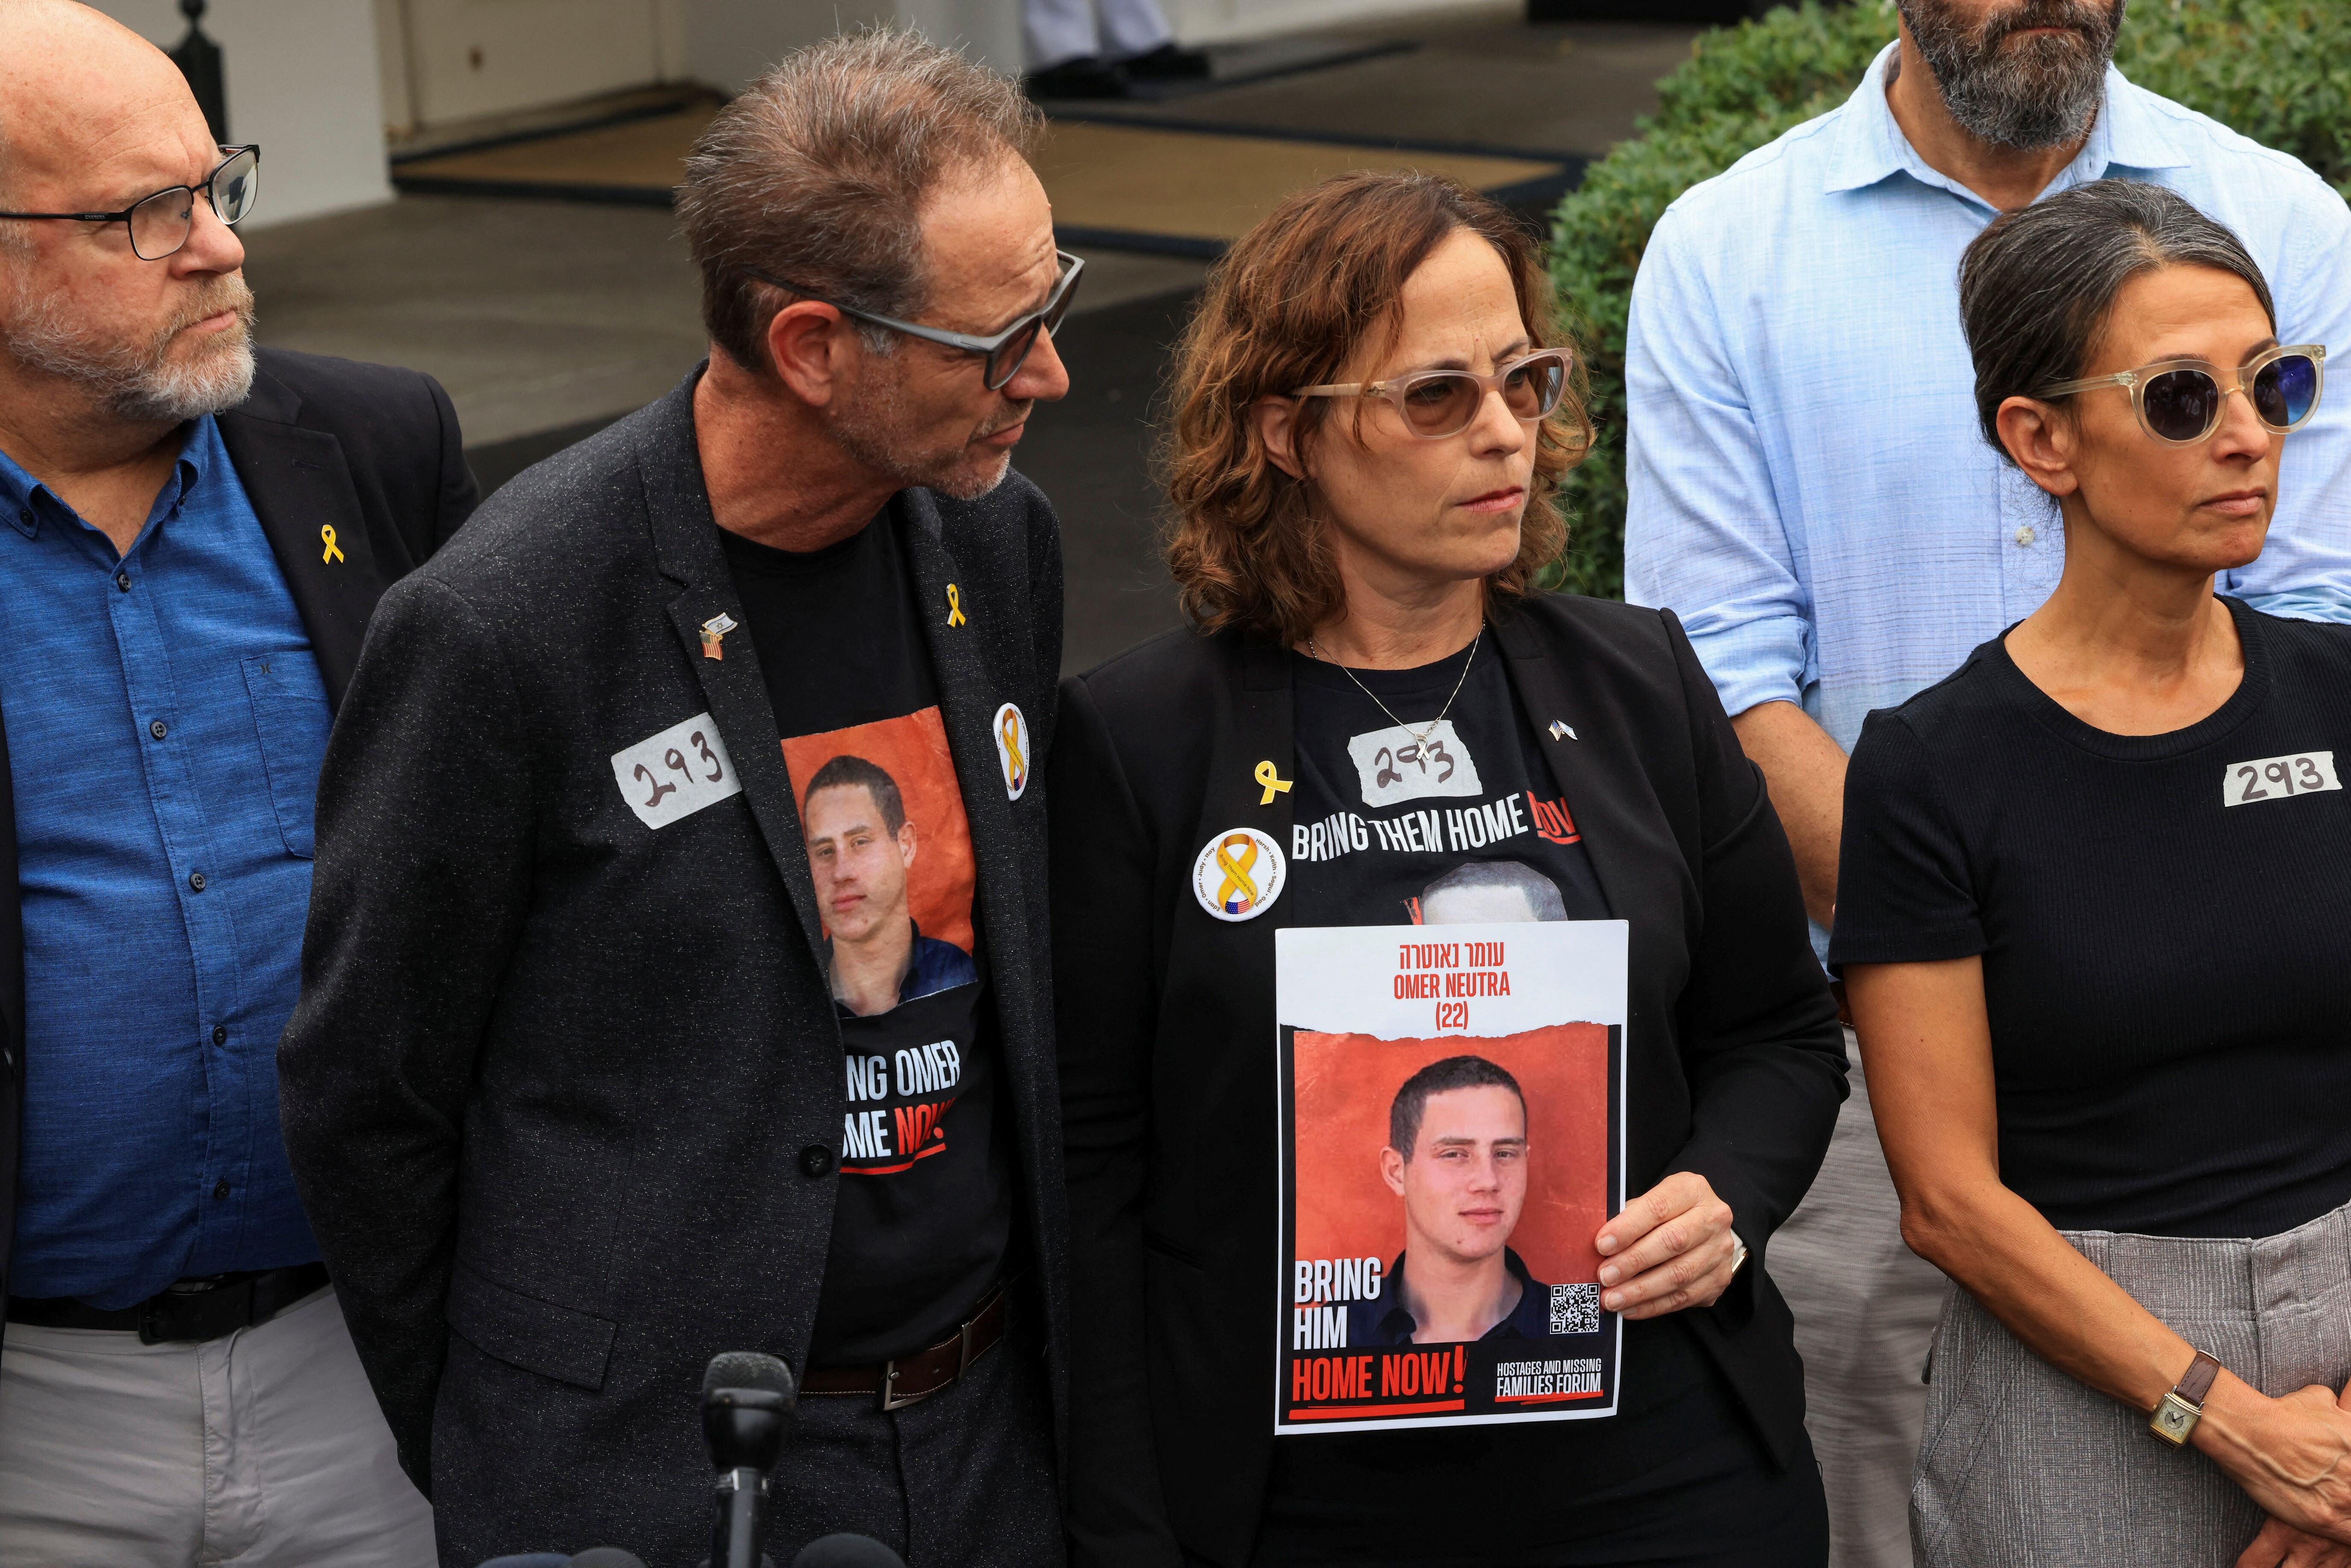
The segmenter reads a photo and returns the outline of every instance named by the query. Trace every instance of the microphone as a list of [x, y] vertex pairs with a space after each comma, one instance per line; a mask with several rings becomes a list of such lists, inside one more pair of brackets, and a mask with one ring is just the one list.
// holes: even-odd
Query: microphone
[[714, 1467], [719, 1473], [715, 1493], [716, 1510], [709, 1568], [761, 1568], [769, 1473], [780, 1457], [797, 1393], [792, 1373], [781, 1360], [758, 1352], [727, 1352], [716, 1356], [707, 1365], [701, 1400], [702, 1425]]
[[790, 1568], [905, 1568], [903, 1559], [889, 1547], [866, 1536], [837, 1532], [809, 1542], [794, 1558]]

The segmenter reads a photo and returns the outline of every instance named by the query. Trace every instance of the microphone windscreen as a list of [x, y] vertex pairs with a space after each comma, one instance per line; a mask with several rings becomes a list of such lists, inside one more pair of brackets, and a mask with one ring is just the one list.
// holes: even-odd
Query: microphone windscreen
[[810, 1542], [793, 1558], [792, 1568], [905, 1568], [902, 1558], [886, 1545], [865, 1536], [850, 1533], [834, 1533]]
[[737, 1351], [723, 1353], [713, 1358], [707, 1365], [702, 1391], [705, 1398], [719, 1389], [760, 1389], [790, 1398], [795, 1393], [795, 1383], [789, 1368], [778, 1358], [760, 1353]]
[[647, 1568], [642, 1560], [632, 1553], [615, 1547], [596, 1547], [569, 1558], [566, 1568]]

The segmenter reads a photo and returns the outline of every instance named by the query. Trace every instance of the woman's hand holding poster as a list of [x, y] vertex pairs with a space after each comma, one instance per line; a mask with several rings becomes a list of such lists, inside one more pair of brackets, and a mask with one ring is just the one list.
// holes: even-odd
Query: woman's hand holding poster
[[1622, 1086], [1628, 927], [1621, 920], [1516, 924], [1287, 928], [1277, 933], [1283, 1304], [1277, 1328], [1276, 1433], [1579, 1418], [1614, 1414], [1622, 1329], [1599, 1304], [1597, 1230], [1622, 1206]]

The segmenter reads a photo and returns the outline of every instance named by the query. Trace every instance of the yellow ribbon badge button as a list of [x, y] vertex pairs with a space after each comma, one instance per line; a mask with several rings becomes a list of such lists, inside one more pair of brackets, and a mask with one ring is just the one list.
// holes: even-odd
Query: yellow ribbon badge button
[[967, 623], [968, 617], [961, 611], [958, 586], [950, 582], [946, 587], [946, 596], [950, 612], [946, 624], [951, 627]]
[[1238, 828], [1213, 836], [1196, 859], [1194, 883], [1196, 896], [1206, 913], [1221, 921], [1237, 922], [1251, 919], [1270, 907], [1279, 896], [1286, 881], [1286, 864], [1281, 850], [1269, 835], [1251, 828]]
[[997, 710], [994, 722], [996, 742], [1008, 800], [1017, 800], [1020, 799], [1029, 779], [1030, 767], [1025, 753], [1031, 748], [1029, 732], [1023, 713], [1014, 705], [1007, 702]]
[[344, 557], [337, 544], [337, 531], [331, 524], [322, 526], [320, 535], [324, 548], [321, 563], [331, 563], [343, 560]]

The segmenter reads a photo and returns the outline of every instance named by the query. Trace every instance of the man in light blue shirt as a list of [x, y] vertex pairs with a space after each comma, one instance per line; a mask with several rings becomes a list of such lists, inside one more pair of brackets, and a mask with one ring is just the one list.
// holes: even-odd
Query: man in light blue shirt
[[[1845, 754], [1869, 709], [1896, 706], [2042, 603], [2058, 581], [2064, 549], [2056, 505], [1981, 441], [1955, 286], [1961, 251], [1997, 213], [2109, 174], [2162, 183], [2235, 230], [2268, 277], [2285, 340], [2351, 350], [2351, 210], [2304, 165], [2128, 83], [2109, 63], [2121, 0], [1899, 0], [1905, 26], [1844, 106], [1788, 133], [1680, 197], [1659, 221], [1635, 287], [1628, 340], [1627, 598], [1679, 613], [1788, 829], [1813, 918], [1824, 926], [1834, 911]], [[1905, 1248], [1856, 1061], [1854, 1093], [1813, 1195], [1775, 1239], [1773, 1274], [1797, 1312], [1813, 1440], [1828, 1482], [1837, 1565], [1907, 1563], [1907, 1477], [1925, 1404], [1920, 1371], [1943, 1281]], [[2286, 447], [2275, 523], [2262, 558], [2218, 585], [2273, 614], [2351, 622], [2351, 423], [2341, 409], [2320, 415]]]

